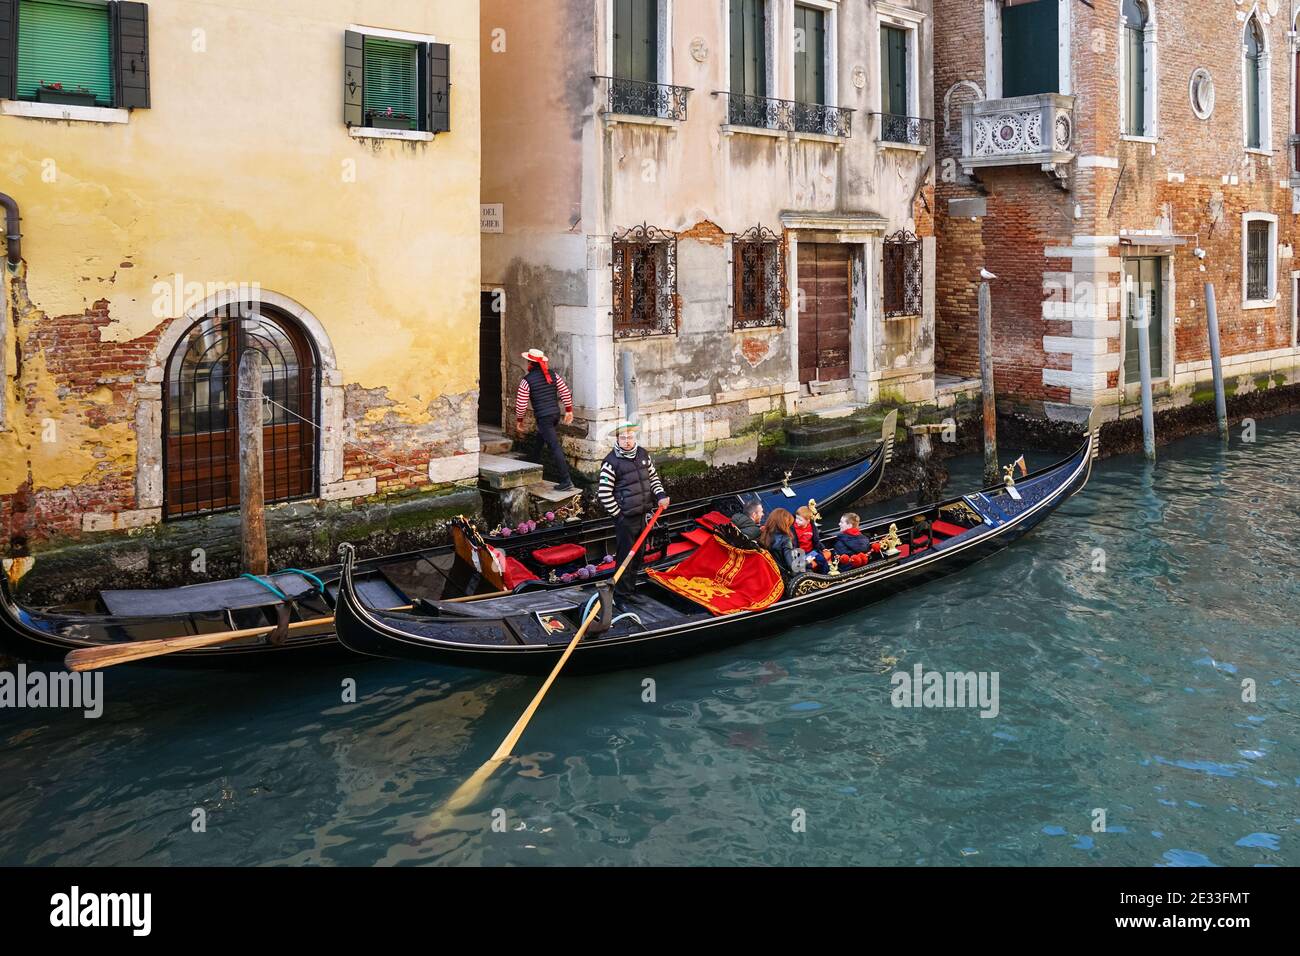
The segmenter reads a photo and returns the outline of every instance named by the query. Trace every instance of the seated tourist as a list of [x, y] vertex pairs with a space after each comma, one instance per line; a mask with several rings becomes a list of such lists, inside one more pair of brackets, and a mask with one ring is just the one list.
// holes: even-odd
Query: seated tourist
[[793, 531], [798, 546], [807, 556], [807, 565], [809, 570], [825, 574], [829, 569], [828, 559], [823, 555], [823, 547], [818, 529], [811, 510], [806, 506], [799, 508], [794, 516]]
[[744, 503], [742, 510], [731, 517], [732, 523], [748, 538], [756, 541], [760, 538], [764, 516], [764, 509], [761, 501], [756, 497]]
[[785, 508], [776, 508], [767, 518], [760, 533], [759, 542], [772, 553], [781, 569], [794, 574], [803, 573], [806, 569], [806, 556], [798, 546], [793, 530], [794, 516]]
[[839, 525], [840, 531], [834, 547], [834, 553], [843, 556], [848, 556], [871, 553], [872, 547], [870, 537], [862, 534], [860, 527], [860, 517], [855, 513], [846, 513], [841, 517]]

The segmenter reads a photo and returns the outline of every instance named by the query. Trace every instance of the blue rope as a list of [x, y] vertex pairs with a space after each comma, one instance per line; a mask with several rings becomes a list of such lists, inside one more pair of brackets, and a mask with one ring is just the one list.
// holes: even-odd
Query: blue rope
[[284, 601], [288, 601], [291, 599], [286, 594], [273, 584], [257, 576], [250, 573], [245, 573], [240, 576], [255, 582], [268, 590], [279, 598]]
[[278, 573], [287, 574], [295, 574], [311, 582], [317, 588], [318, 592], [324, 594], [326, 590], [324, 582], [317, 576], [309, 572], [294, 568], [288, 568]]

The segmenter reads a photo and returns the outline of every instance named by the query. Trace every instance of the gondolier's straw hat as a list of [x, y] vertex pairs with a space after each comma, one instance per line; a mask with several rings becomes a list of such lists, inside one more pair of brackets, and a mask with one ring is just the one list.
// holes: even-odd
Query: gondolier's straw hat
[[541, 350], [536, 348], [532, 348], [527, 351], [520, 354], [527, 362], [534, 362], [538, 364], [542, 370], [547, 382], [551, 382], [551, 376], [548, 365], [549, 361], [547, 355]]

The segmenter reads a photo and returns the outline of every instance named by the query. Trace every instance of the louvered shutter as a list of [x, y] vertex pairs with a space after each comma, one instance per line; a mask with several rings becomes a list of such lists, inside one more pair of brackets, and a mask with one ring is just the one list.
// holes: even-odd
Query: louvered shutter
[[16, 96], [23, 99], [36, 99], [40, 85], [60, 83], [66, 92], [77, 92], [82, 89], [92, 93], [97, 106], [113, 106], [115, 86], [112, 68], [109, 14], [108, 8], [48, 2], [50, 0], [20, 0], [20, 27], [17, 47]]
[[137, 2], [115, 2], [110, 4], [113, 44], [113, 76], [115, 87], [115, 106], [132, 109], [150, 108], [150, 90], [148, 56], [148, 4]]
[[408, 116], [410, 129], [417, 129], [420, 113], [418, 91], [418, 49], [415, 43], [365, 36], [364, 41], [364, 64], [365, 78], [363, 101], [367, 124], [371, 124], [373, 115]]
[[345, 31], [344, 92], [344, 116], [345, 124], [350, 127], [364, 127], [364, 38], [362, 34], [352, 31]]
[[428, 44], [428, 129], [433, 133], [450, 131], [449, 66], [449, 44], [433, 43]]
[[17, 0], [0, 0], [0, 99], [13, 99], [16, 95], [16, 78]]

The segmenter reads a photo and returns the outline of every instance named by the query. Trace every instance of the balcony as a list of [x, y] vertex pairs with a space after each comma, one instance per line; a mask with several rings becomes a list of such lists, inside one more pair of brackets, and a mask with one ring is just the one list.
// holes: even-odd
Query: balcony
[[879, 142], [886, 147], [899, 146], [918, 149], [923, 152], [932, 145], [933, 119], [885, 113], [874, 113], [879, 121]]
[[593, 76], [592, 80], [604, 80], [606, 87], [606, 114], [643, 117], [684, 123], [687, 117], [687, 100], [692, 88], [605, 76]]
[[793, 134], [805, 134], [822, 135], [844, 139], [851, 137], [851, 109], [803, 102], [717, 91], [715, 95], [726, 96], [728, 124], [732, 126], [765, 129]]
[[1063, 176], [1063, 166], [1074, 160], [1074, 96], [1049, 93], [994, 100], [987, 100], [969, 104], [963, 109], [962, 154], [960, 160], [963, 171], [968, 175], [981, 168], [1038, 164], [1045, 172]]

